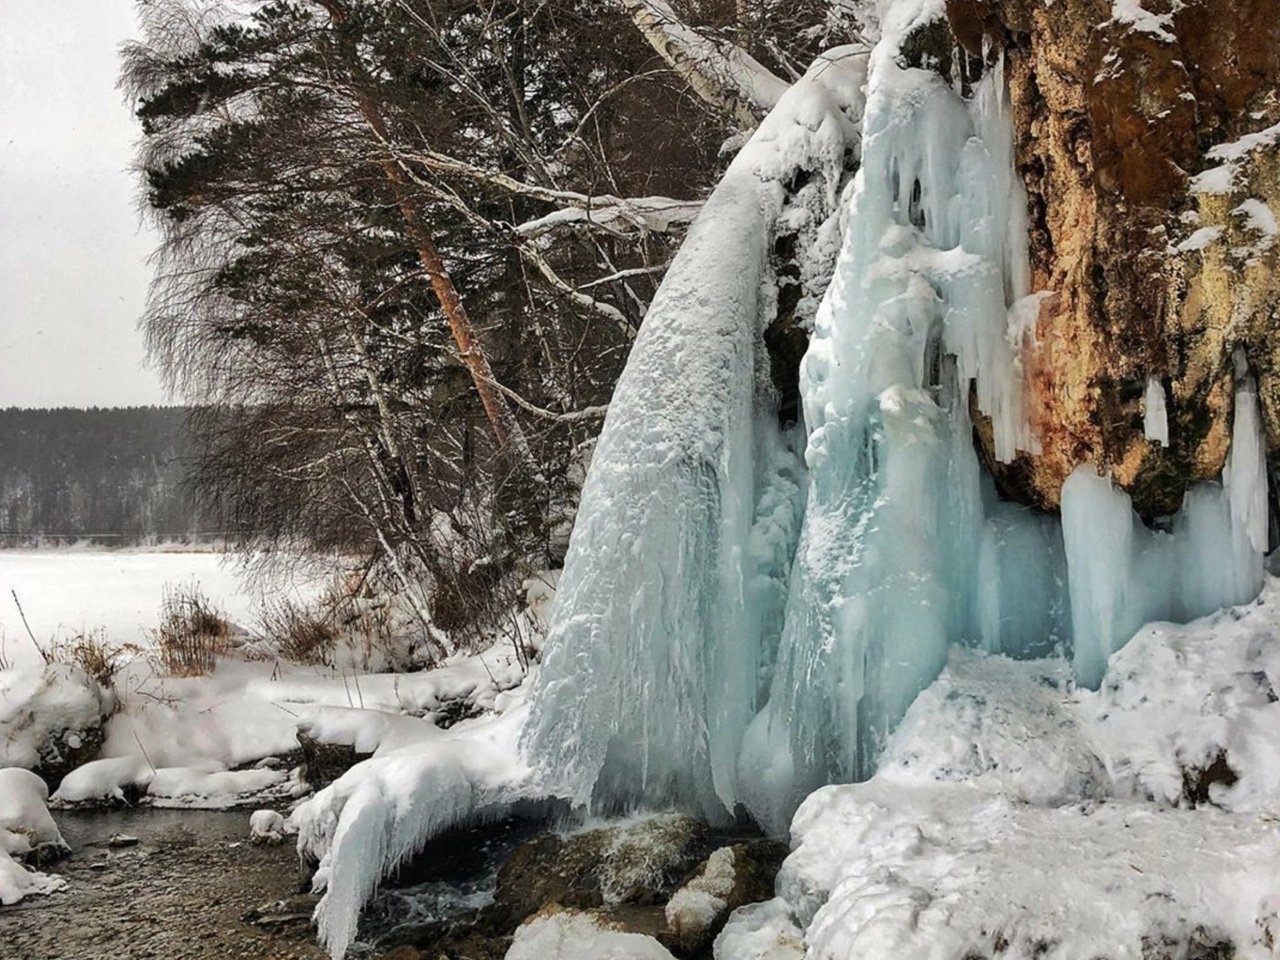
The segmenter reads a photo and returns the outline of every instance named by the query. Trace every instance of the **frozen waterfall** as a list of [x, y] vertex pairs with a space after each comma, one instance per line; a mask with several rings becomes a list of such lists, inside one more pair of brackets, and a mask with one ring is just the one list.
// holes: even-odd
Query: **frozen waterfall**
[[[1267, 533], [1266, 478], [1256, 391], [1246, 374], [1238, 378], [1233, 446], [1222, 483], [1196, 486], [1163, 530], [1144, 527], [1123, 492], [1087, 464], [1063, 488], [1061, 519], [1001, 501], [973, 448], [974, 410], [989, 421], [998, 460], [1039, 450], [1021, 389], [1042, 295], [1029, 291], [1026, 200], [1013, 164], [1013, 135], [999, 62], [970, 90], [902, 57], [901, 38], [942, 15], [940, 0], [895, 0], [881, 4], [883, 37], [870, 54], [834, 54], [789, 93], [733, 165], [690, 235], [651, 309], [614, 398], [584, 492], [523, 746], [539, 776], [563, 794], [607, 810], [674, 802], [721, 821], [743, 809], [776, 833], [814, 787], [869, 776], [886, 737], [958, 642], [1015, 657], [1069, 655], [1081, 683], [1097, 685], [1110, 655], [1147, 619], [1194, 617], [1258, 592]], [[768, 252], [780, 219], [797, 216], [844, 222], [843, 244], [800, 371], [804, 422], [795, 438], [778, 430], [761, 335], [776, 303]], [[1167, 445], [1166, 396], [1154, 373], [1147, 400], [1147, 434]], [[842, 195], [842, 157], [860, 146], [861, 167]], [[786, 193], [798, 170], [813, 177], [806, 205]]]

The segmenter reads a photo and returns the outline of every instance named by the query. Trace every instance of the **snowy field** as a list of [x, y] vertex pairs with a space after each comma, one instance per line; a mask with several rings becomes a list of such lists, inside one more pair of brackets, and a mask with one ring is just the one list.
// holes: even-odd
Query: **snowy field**
[[[252, 626], [262, 606], [262, 588], [244, 575], [234, 560], [221, 553], [155, 549], [119, 550], [76, 548], [44, 548], [25, 550], [0, 550], [0, 656], [17, 665], [39, 662], [39, 655], [29, 639], [12, 596], [15, 591], [36, 639], [43, 644], [54, 638], [102, 628], [113, 643], [145, 643], [158, 621], [164, 587], [197, 584], [203, 593], [233, 622]], [[306, 580], [295, 584], [271, 585], [272, 592], [287, 592], [295, 596], [313, 594], [319, 584]]]

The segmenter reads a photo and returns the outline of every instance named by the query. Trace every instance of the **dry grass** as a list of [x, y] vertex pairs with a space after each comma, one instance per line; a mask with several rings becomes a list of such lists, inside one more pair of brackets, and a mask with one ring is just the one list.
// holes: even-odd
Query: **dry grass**
[[159, 666], [167, 675], [182, 677], [200, 676], [212, 672], [218, 656], [230, 649], [230, 624], [202, 592], [197, 584], [166, 587], [163, 595], [160, 626], [154, 631]]
[[326, 666], [332, 665], [334, 649], [340, 633], [334, 622], [332, 605], [326, 609], [311, 609], [286, 598], [279, 601], [265, 609], [262, 615], [263, 632], [283, 658], [299, 664]]
[[46, 663], [61, 663], [73, 665], [81, 669], [103, 687], [113, 687], [116, 674], [127, 657], [137, 652], [138, 648], [132, 645], [111, 645], [103, 628], [74, 635], [65, 639], [56, 639], [47, 647], [40, 650]]

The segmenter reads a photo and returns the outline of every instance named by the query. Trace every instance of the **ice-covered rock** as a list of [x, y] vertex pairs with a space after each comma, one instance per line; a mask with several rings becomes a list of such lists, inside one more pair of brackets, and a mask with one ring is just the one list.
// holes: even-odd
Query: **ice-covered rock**
[[289, 834], [285, 819], [280, 813], [274, 810], [265, 809], [255, 811], [250, 817], [249, 823], [251, 839], [256, 842], [273, 844], [283, 842]]
[[721, 847], [712, 852], [691, 878], [675, 892], [664, 908], [668, 932], [674, 944], [686, 953], [697, 954], [711, 944], [722, 928], [730, 912], [746, 904], [771, 898], [773, 891], [773, 882], [786, 850], [781, 844], [767, 839]]
[[528, 711], [518, 702], [505, 712], [456, 725], [440, 736], [383, 753], [355, 765], [338, 779], [294, 810], [289, 819], [290, 829], [297, 829], [299, 856], [317, 864], [312, 890], [323, 895], [314, 913], [321, 939], [336, 959], [342, 957], [355, 936], [360, 911], [383, 877], [422, 849], [431, 838], [452, 827], [504, 812], [514, 801], [540, 795], [516, 744]]
[[26, 896], [50, 894], [64, 888], [67, 884], [64, 879], [27, 868], [13, 858], [0, 846], [0, 906], [7, 906], [19, 902]]
[[548, 909], [532, 918], [517, 930], [504, 960], [675, 960], [671, 953], [654, 938], [644, 934], [617, 930], [606, 921], [586, 912], [558, 909]]

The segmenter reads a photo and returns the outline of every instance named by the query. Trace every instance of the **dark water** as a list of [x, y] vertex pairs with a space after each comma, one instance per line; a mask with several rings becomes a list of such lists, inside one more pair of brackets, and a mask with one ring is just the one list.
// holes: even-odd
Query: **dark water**
[[494, 899], [499, 869], [517, 847], [556, 826], [545, 816], [530, 812], [475, 826], [450, 831], [432, 840], [424, 852], [403, 867], [397, 875], [387, 880], [363, 911], [357, 940], [347, 955], [351, 958], [368, 957], [402, 943], [412, 943], [456, 924], [465, 924]]

